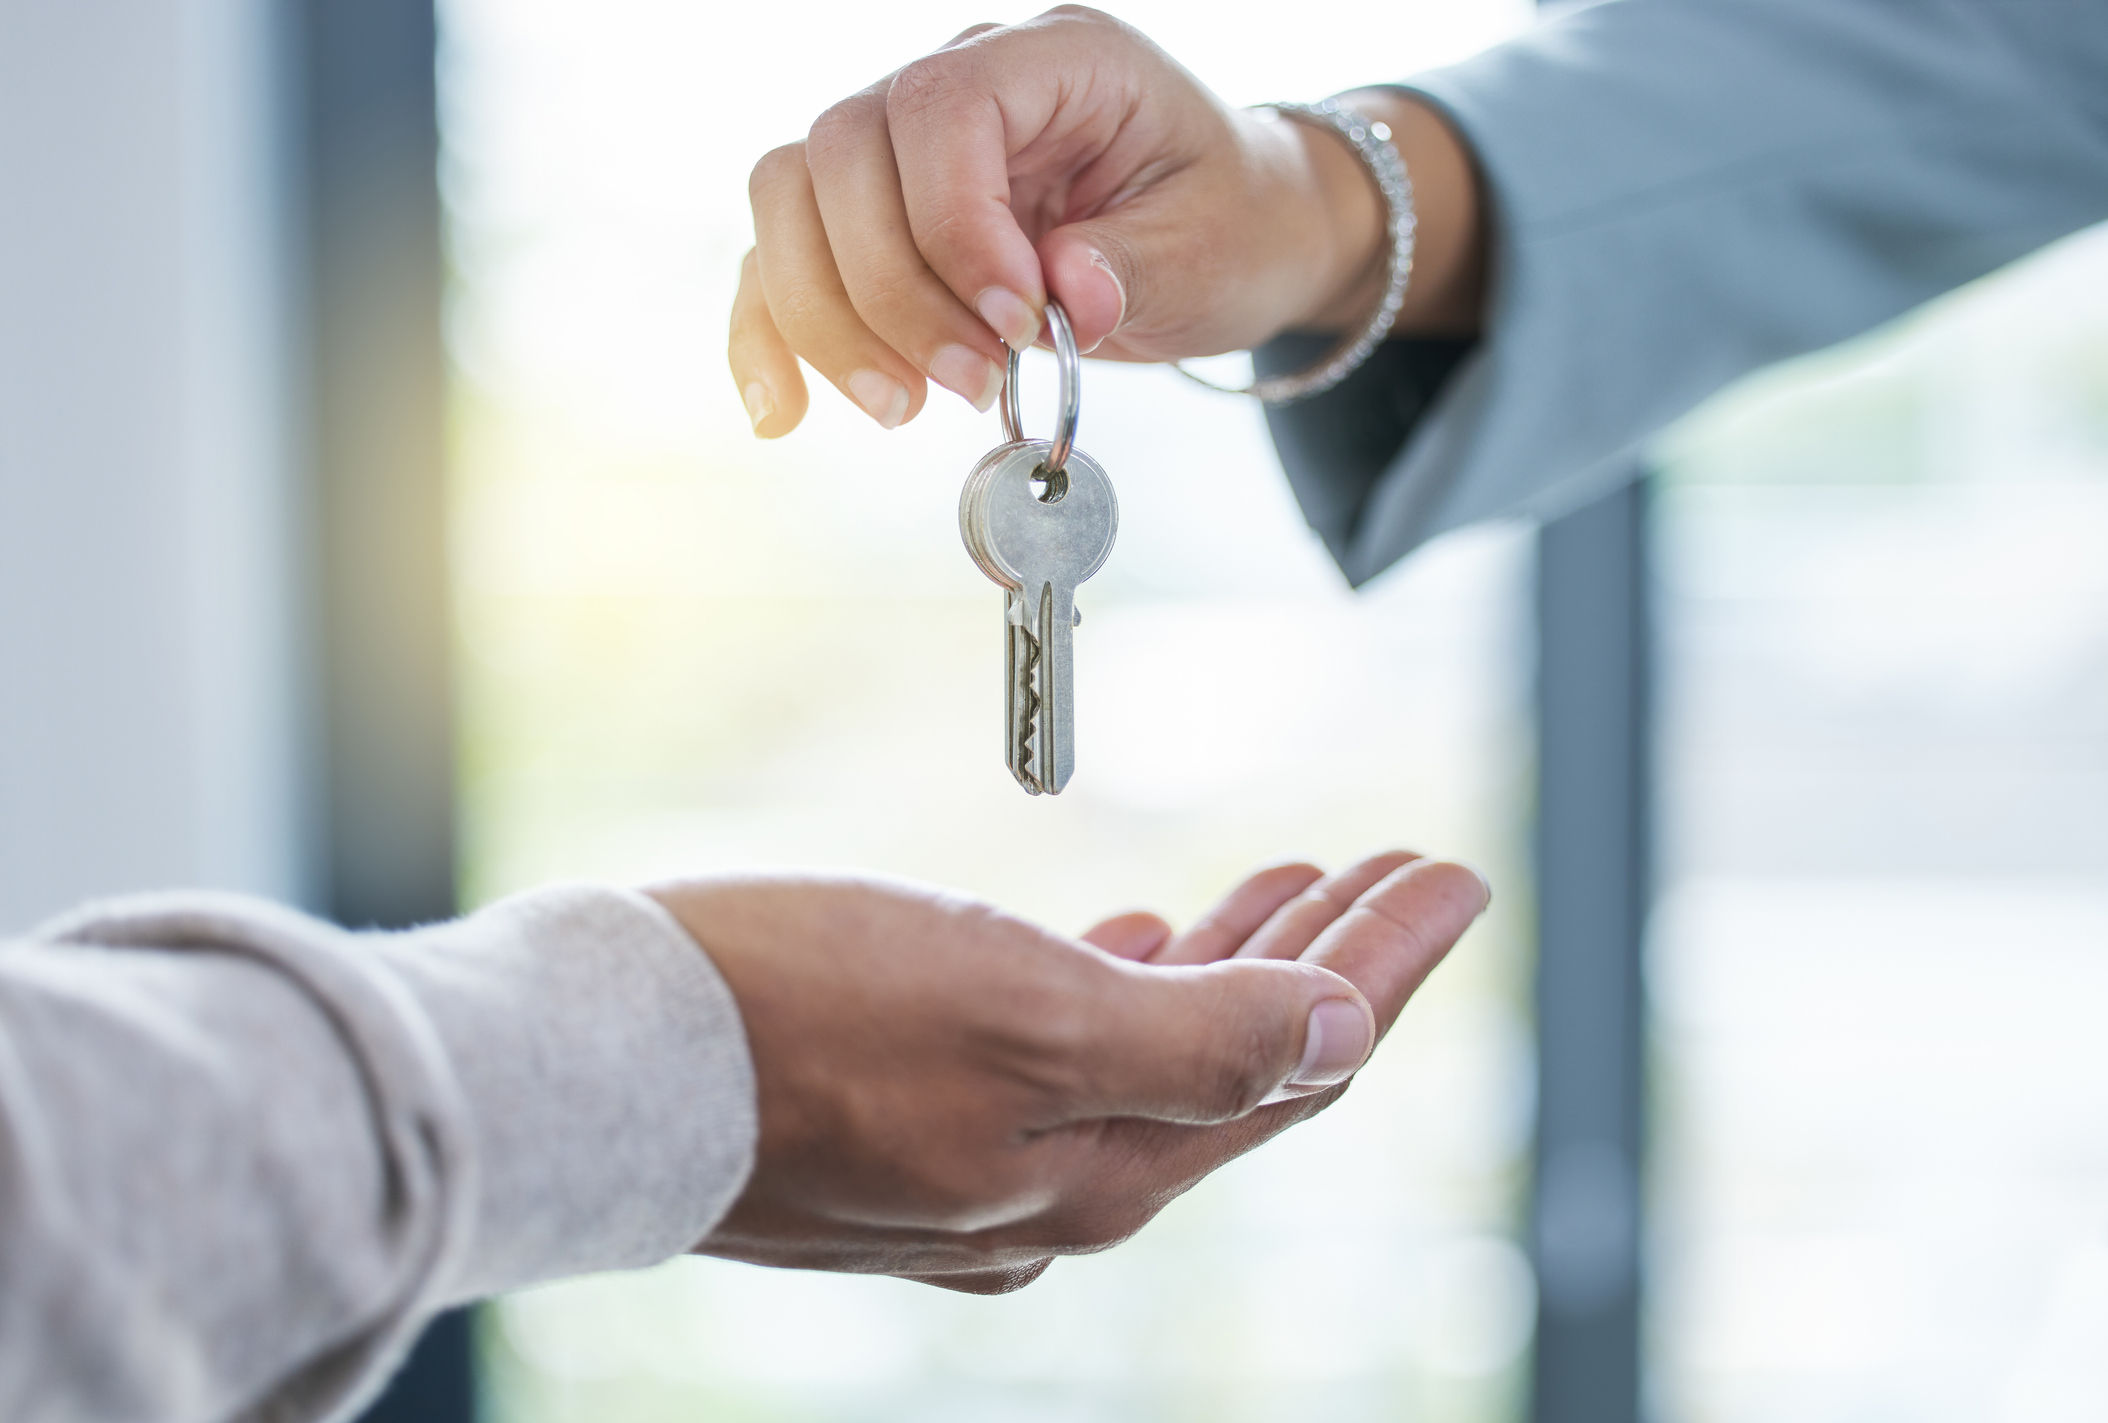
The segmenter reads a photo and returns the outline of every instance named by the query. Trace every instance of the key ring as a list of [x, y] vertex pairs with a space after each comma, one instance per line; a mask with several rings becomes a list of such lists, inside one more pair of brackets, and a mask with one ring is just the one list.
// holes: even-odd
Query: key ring
[[[1059, 408], [1054, 436], [1043, 468], [1051, 480], [1064, 476], [1066, 463], [1073, 449], [1080, 408], [1080, 359], [1070, 322], [1059, 303], [1049, 299], [1045, 312], [1053, 337], [1058, 375]], [[1012, 443], [1024, 442], [1019, 394], [1020, 353], [1014, 348], [1009, 352], [1007, 375], [1001, 402], [1001, 417], [1005, 438]]]

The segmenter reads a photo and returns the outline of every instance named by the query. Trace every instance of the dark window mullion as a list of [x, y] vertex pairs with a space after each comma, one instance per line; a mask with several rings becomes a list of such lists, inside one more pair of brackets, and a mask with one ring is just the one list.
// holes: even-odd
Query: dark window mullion
[[1651, 890], [1652, 750], [1648, 484], [1642, 478], [1541, 530], [1536, 552], [1538, 778], [1536, 823], [1538, 1103], [1530, 1229], [1540, 1294], [1533, 1371], [1531, 1423], [1637, 1423], [1643, 1386], [1641, 1295], [1645, 1013], [1640, 951]]
[[[301, 282], [312, 615], [316, 833], [320, 844], [319, 909], [348, 926], [396, 927], [443, 918], [456, 910], [455, 815], [450, 593], [445, 554], [445, 362], [442, 334], [444, 264], [437, 174], [436, 31], [433, 0], [302, 0], [284, 12], [297, 193], [295, 269]], [[459, 1310], [436, 1321], [368, 1416], [369, 1423], [473, 1423], [476, 1403], [470, 1316]]]

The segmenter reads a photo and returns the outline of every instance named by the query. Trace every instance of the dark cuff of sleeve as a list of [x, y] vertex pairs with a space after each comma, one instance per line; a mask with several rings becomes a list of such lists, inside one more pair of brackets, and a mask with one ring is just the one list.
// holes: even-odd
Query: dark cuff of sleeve
[[[1376, 572], [1352, 568], [1349, 553], [1375, 487], [1392, 466], [1452, 375], [1477, 343], [1472, 339], [1427, 339], [1388, 340], [1338, 386], [1318, 396], [1266, 409], [1268, 423], [1288, 479], [1309, 523], [1357, 587]], [[1317, 364], [1336, 342], [1337, 336], [1290, 332], [1254, 352], [1255, 373], [1262, 376], [1285, 374]]]

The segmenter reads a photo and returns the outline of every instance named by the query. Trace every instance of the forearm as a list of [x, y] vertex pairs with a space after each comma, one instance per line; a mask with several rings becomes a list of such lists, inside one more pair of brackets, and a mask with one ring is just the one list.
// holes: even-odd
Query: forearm
[[[434, 1099], [438, 1078], [395, 1085], [396, 1112], [380, 1111], [335, 1024], [291, 979], [254, 959], [218, 951], [148, 952], [81, 946], [11, 945], [0, 951], [0, 1391], [0, 1415], [13, 1419], [230, 1417], [382, 1317], [431, 1268], [435, 1190], [459, 1163], [458, 1114]], [[437, 1129], [428, 1142], [396, 1156], [401, 1124], [429, 1116]], [[342, 1376], [317, 1384], [321, 1398], [342, 1397]]]
[[124, 901], [87, 911], [33, 942], [0, 948], [0, 1260], [0, 1416], [327, 1418], [372, 1391], [432, 1312], [461, 1299], [572, 1271], [642, 1264], [694, 1246], [737, 1190], [752, 1149], [751, 1075], [731, 998], [692, 941], [648, 900], [604, 890], [567, 890], [526, 897], [456, 923], [399, 935], [355, 935], [252, 901], [190, 896]]
[[[1616, 0], [1574, 12], [1410, 87], [1469, 144], [1486, 297], [1478, 347], [1429, 401], [1366, 384], [1272, 414], [1291, 479], [1350, 579], [1365, 581], [1432, 534], [1494, 514], [1558, 515], [1626, 478], [1648, 439], [1727, 383], [1766, 364], [1852, 337], [2108, 214], [2108, 24], [2100, 7], [2047, 0], [1715, 0]], [[1411, 406], [1389, 451], [1364, 447], [1352, 468], [1326, 464], [1331, 431], [1393, 406]], [[1422, 235], [1442, 240], [1443, 207], [1422, 197]], [[1425, 336], [1441, 329], [1402, 321], [1399, 335]]]

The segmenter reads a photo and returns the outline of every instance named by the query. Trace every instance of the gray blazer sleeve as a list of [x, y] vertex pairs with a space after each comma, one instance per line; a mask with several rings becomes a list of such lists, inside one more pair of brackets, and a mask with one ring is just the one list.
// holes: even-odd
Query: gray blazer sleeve
[[[1271, 413], [1277, 445], [1306, 514], [1352, 581], [1365, 582], [1429, 536], [1491, 514], [1559, 514], [1614, 485], [1650, 435], [1744, 372], [1857, 334], [2108, 215], [2108, 0], [1611, 0], [1548, 22], [1524, 37], [1405, 85], [1447, 112], [1476, 154], [1491, 208], [1493, 255], [1488, 327], [1475, 350], [1395, 341], [1375, 370], [1331, 395]], [[1284, 343], [1262, 359], [1276, 369], [1307, 353]]]
[[310, 1423], [354, 1414], [385, 1379], [428, 1317], [450, 1303], [563, 1274], [646, 1264], [697, 1245], [739, 1190], [750, 1164], [755, 1132], [752, 1074], [736, 1004], [704, 952], [654, 900], [580, 886], [524, 895], [453, 923], [396, 935], [354, 935], [269, 905], [226, 896], [164, 895], [93, 906], [19, 943], [0, 944], [0, 1418], [16, 1423], [118, 1418], [143, 1423]]

